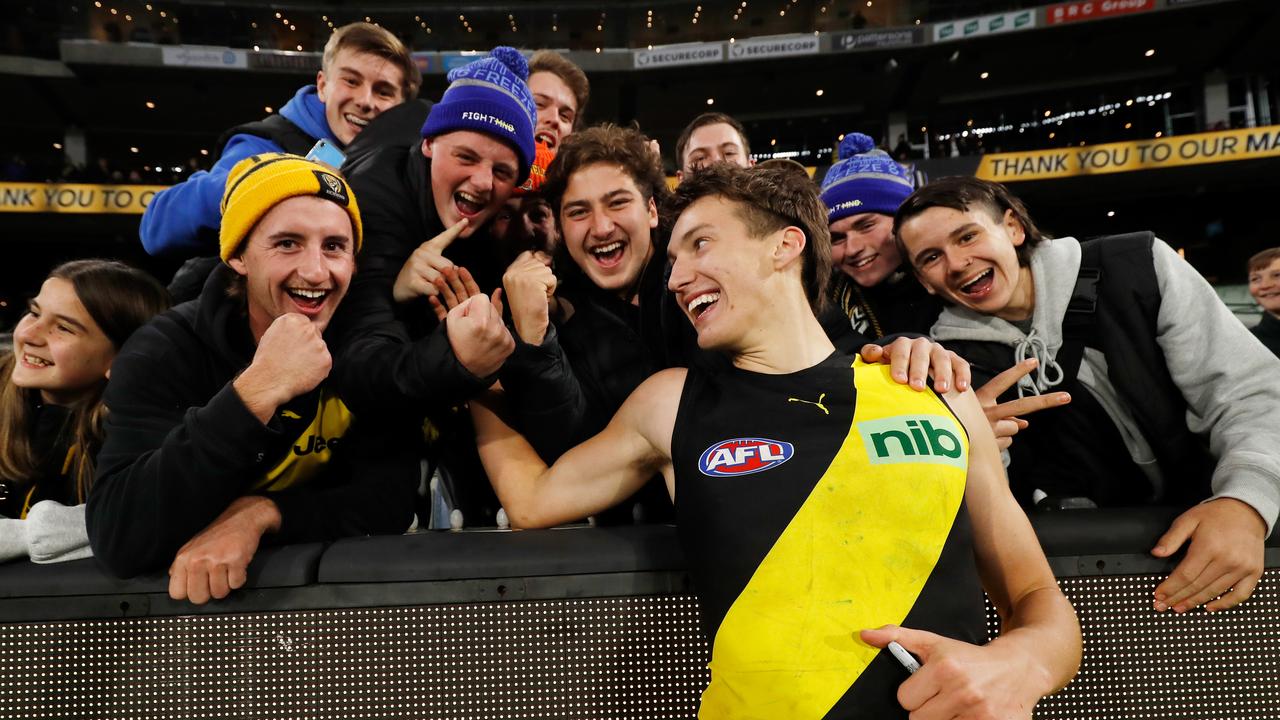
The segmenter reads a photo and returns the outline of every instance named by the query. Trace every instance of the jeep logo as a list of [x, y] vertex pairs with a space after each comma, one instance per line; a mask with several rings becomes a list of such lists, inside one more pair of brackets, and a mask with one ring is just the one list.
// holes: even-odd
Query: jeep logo
[[961, 468], [968, 467], [962, 439], [963, 431], [954, 418], [938, 415], [903, 415], [883, 419], [866, 421], [857, 424], [871, 464], [922, 463], [941, 464]]

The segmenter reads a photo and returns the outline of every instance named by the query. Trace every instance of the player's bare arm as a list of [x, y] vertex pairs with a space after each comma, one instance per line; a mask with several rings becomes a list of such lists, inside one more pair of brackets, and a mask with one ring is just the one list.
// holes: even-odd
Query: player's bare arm
[[567, 452], [549, 469], [529, 443], [502, 418], [501, 396], [493, 392], [471, 403], [480, 458], [514, 528], [546, 527], [578, 519], [602, 511], [625, 500], [654, 475], [661, 472], [674, 499], [674, 478], [671, 462], [671, 437], [686, 370], [673, 368], [653, 375], [635, 390], [602, 432]]

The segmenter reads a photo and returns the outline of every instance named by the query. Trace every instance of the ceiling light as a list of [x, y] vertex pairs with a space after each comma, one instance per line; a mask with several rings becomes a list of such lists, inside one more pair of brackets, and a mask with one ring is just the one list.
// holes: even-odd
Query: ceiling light
[[1145, 57], [1150, 57], [1154, 56], [1155, 52], [1156, 52], [1155, 49], [1149, 49], [1144, 52]]
[[139, 149], [136, 147], [130, 147], [130, 152], [135, 154], [139, 152]]
[[986, 80], [984, 79], [988, 79], [989, 75], [989, 73], [985, 71], [980, 74], [980, 78]]
[[1107, 212], [1107, 217], [1114, 217], [1115, 215], [1115, 210], [1111, 210]]
[[1163, 133], [1161, 131], [1157, 131], [1154, 136], [1155, 138], [1159, 138], [1162, 137]]
[[147, 101], [146, 100], [145, 105], [148, 109], [155, 109], [156, 105], [153, 101]]
[[270, 106], [264, 106], [264, 111], [269, 114], [273, 113], [274, 111], [272, 107]]
[[822, 89], [817, 89], [815, 95], [816, 93], [816, 96], [820, 97], [824, 95], [824, 90]]
[[714, 104], [714, 98], [707, 98], [706, 103], [709, 106]]

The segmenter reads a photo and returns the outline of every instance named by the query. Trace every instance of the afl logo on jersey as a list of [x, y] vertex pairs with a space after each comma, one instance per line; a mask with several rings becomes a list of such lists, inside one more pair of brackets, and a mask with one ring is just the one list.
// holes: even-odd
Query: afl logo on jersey
[[745, 475], [761, 472], [780, 465], [790, 459], [795, 451], [791, 443], [761, 438], [738, 438], [718, 442], [707, 448], [699, 459], [699, 469], [705, 475], [716, 477], [729, 477]]

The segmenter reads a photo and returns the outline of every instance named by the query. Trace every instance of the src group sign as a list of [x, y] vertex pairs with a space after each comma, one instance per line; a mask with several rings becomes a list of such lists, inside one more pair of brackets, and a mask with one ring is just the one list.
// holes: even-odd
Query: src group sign
[[1280, 157], [1280, 125], [1255, 128], [1203, 133], [1146, 140], [1027, 152], [990, 154], [982, 157], [976, 175], [981, 178], [999, 182], [1029, 181], [1167, 168], [1190, 165]]
[[14, 183], [0, 183], [0, 212], [58, 213], [81, 214], [142, 214], [156, 192], [163, 190], [166, 186], [136, 185], [121, 185]]

